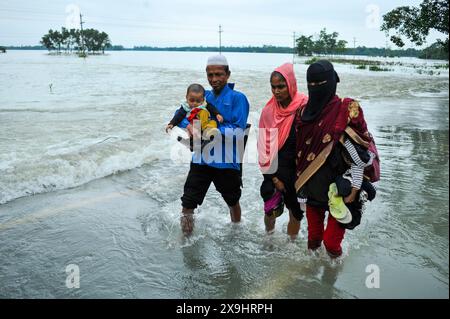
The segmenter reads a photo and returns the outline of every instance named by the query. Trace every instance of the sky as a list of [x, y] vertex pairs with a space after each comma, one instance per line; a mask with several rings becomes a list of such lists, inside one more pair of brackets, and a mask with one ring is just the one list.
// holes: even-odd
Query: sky
[[[370, 1], [358, 0], [344, 0], [338, 1], [324, 0], [310, 1], [288, 0], [229, 0], [225, 1], [209, 0], [81, 0], [0, 0], [0, 45], [38, 45], [41, 38], [49, 29], [60, 30], [63, 26], [68, 28], [79, 26], [79, 12], [83, 14], [84, 28], [94, 28], [109, 34], [112, 44], [128, 47], [139, 46], [155, 46], [159, 47], [178, 46], [219, 46], [219, 25], [222, 25], [221, 41], [223, 46], [252, 46], [271, 45], [292, 47], [294, 35], [317, 35], [321, 29], [326, 28], [328, 32], [339, 32], [339, 39], [347, 40], [348, 46], [387, 47], [395, 49], [395, 45], [388, 41], [384, 32], [380, 31], [382, 15], [399, 6], [418, 6], [422, 0], [374, 0]], [[433, 31], [427, 39], [429, 45], [437, 38], [444, 38], [442, 34]], [[407, 41], [407, 47], [413, 46]]]

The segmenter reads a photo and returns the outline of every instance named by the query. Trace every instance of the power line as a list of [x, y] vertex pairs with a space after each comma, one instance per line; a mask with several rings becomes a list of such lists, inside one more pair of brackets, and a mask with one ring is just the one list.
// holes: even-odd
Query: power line
[[[179, 31], [181, 28], [185, 30], [190, 29], [194, 31], [203, 32], [211, 32], [211, 29], [207, 27], [193, 26], [188, 26], [176, 25], [174, 24], [170, 26], [160, 26], [153, 24], [125, 24], [108, 22], [98, 21], [92, 18], [89, 19], [91, 25], [102, 25], [115, 27], [122, 28], [148, 28], [158, 30]], [[286, 37], [290, 35], [287, 33], [264, 33], [256, 31], [227, 31], [228, 33], [233, 34], [246, 34], [254, 36], [263, 37], [271, 36], [276, 37]], [[0, 19], [4, 20], [27, 21], [37, 21], [41, 22], [45, 21], [52, 22], [57, 22], [62, 20], [55, 18], [54, 19], [48, 18], [44, 20], [42, 18], [34, 17], [9, 17], [0, 17]]]
[[[114, 23], [100, 20], [127, 21], [137, 21], [130, 19], [117, 18], [98, 16], [89, 16], [90, 24], [98, 24], [119, 27], [151, 28], [163, 30], [172, 30], [189, 29], [202, 31], [210, 31], [210, 28], [206, 26], [200, 26], [190, 25], [188, 26], [179, 24], [159, 23]], [[23, 10], [0, 9], [0, 12], [5, 11], [7, 12], [30, 13], [36, 16], [18, 17], [12, 17], [9, 15], [4, 17], [0, 17], [2, 19], [32, 21], [52, 21], [50, 22], [61, 21], [58, 17], [63, 18], [66, 14], [58, 14], [35, 11]], [[282, 37], [288, 35], [288, 32], [261, 32], [262, 28], [258, 28], [259, 31], [242, 31], [242, 28], [238, 28], [228, 27], [226, 32], [230, 33], [249, 34], [258, 36], [278, 36]], [[49, 16], [44, 19], [41, 17], [42, 15]]]
[[[138, 28], [149, 28], [159, 30], [172, 30], [179, 31], [181, 27], [182, 30], [189, 29], [196, 31], [210, 32], [212, 29], [201, 26], [192, 26], [194, 25], [187, 26], [175, 24], [157, 23], [143, 23], [133, 24], [110, 22], [96, 21], [96, 19], [103, 17], [94, 17], [90, 16], [89, 20], [91, 25], [108, 25], [121, 28], [125, 27]], [[23, 13], [30, 13], [34, 15], [47, 15], [45, 19], [36, 16], [34, 17], [29, 15], [26, 17], [0, 17], [2, 19], [29, 21], [37, 21], [41, 22], [46, 21], [61, 21], [58, 17], [62, 17], [62, 14], [54, 14], [24, 10], [0, 9], [0, 11], [9, 11]], [[280, 32], [265, 32], [246, 30], [248, 31], [242, 31], [242, 29], [236, 29], [236, 31], [226, 31], [231, 34], [248, 34], [254, 36], [266, 37], [271, 36], [280, 38], [287, 38], [289, 34]], [[221, 25], [219, 25], [219, 51], [221, 54], [222, 41], [221, 37], [223, 32], [224, 32]], [[83, 17], [80, 12], [80, 28], [82, 28], [85, 23], [82, 19]], [[293, 49], [295, 53], [295, 31], [294, 34], [294, 44]], [[130, 21], [125, 19], [113, 19], [115, 20]], [[226, 28], [229, 30], [234, 28]]]
[[[0, 8], [0, 11], [23, 13], [28, 13], [40, 15], [44, 15], [58, 17], [65, 17], [68, 15], [64, 13], [50, 13], [41, 11], [31, 10], [4, 9]], [[282, 32], [272, 32], [273, 29], [260, 27], [257, 29], [264, 32], [254, 33], [252, 34], [271, 35], [276, 35], [285, 36], [291, 32], [287, 30], [279, 30]], [[97, 19], [102, 19], [106, 20], [134, 22], [137, 20], [117, 17], [99, 16], [95, 16], [88, 16], [93, 23]], [[157, 24], [162, 25], [175, 26], [179, 28], [182, 27], [183, 29], [187, 28], [198, 29], [205, 29], [208, 27], [204, 27], [189, 25], [189, 26], [178, 24], [174, 24], [162, 22], [155, 23]], [[231, 26], [227, 26], [228, 33], [230, 30], [234, 30], [237, 32], [242, 32], [242, 27], [239, 26], [235, 27]], [[133, 24], [116, 24], [119, 26], [127, 26]], [[139, 26], [143, 24], [139, 24], [135, 26]], [[101, 23], [107, 23], [105, 22], [98, 22]], [[3, 17], [6, 19], [7, 17]], [[263, 31], [267, 30], [267, 32]]]

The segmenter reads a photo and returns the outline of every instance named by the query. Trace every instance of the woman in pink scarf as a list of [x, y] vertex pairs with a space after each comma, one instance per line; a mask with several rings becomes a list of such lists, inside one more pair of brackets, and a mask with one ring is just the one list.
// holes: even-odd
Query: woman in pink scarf
[[297, 92], [297, 84], [292, 63], [286, 63], [279, 67], [271, 74], [270, 81], [273, 95], [262, 111], [259, 126], [258, 149], [259, 163], [264, 179], [260, 190], [264, 203], [265, 216], [264, 220], [267, 233], [273, 232], [276, 218], [282, 214], [285, 204], [289, 211], [289, 221], [287, 233], [293, 239], [297, 238], [303, 213], [298, 202], [295, 189], [296, 169], [296, 134], [294, 120], [296, 116], [307, 103], [307, 97]]

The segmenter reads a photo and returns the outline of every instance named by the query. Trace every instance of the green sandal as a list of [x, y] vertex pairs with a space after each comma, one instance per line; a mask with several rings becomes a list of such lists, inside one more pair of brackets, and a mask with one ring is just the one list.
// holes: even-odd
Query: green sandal
[[342, 196], [338, 196], [338, 192], [336, 184], [332, 183], [329, 187], [328, 195], [329, 199], [328, 203], [330, 211], [330, 213], [337, 221], [341, 223], [346, 224], [350, 223], [352, 219], [351, 213], [345, 204]]

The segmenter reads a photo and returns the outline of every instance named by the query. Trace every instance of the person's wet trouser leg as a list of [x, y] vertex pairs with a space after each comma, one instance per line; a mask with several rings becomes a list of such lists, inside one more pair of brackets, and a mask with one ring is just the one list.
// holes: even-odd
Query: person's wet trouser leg
[[331, 257], [339, 257], [342, 253], [341, 243], [344, 237], [345, 229], [341, 227], [339, 222], [330, 215], [328, 216], [327, 227], [324, 231], [325, 208], [319, 208], [307, 205], [307, 212], [306, 212], [308, 227], [308, 248], [313, 250], [320, 247], [323, 240], [324, 246]]

